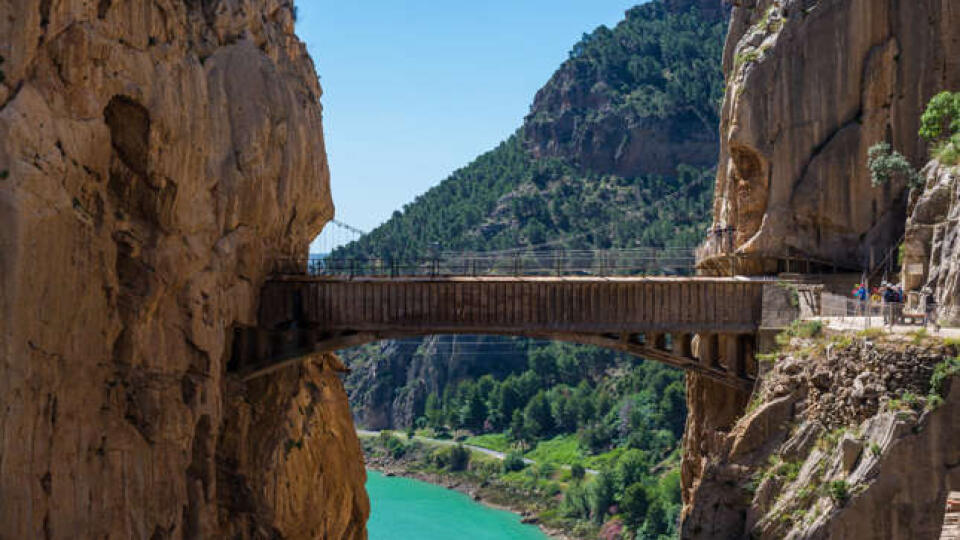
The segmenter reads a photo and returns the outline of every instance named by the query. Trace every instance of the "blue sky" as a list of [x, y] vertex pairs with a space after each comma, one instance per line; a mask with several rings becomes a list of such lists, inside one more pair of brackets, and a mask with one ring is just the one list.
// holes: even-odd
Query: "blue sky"
[[307, 44], [323, 86], [324, 124], [337, 219], [368, 231], [404, 205], [511, 134], [521, 124], [537, 89], [546, 82], [582, 34], [602, 24], [614, 26], [637, 0], [484, 0], [471, 2], [458, 0], [381, 0], [355, 1], [299, 0], [297, 32]]

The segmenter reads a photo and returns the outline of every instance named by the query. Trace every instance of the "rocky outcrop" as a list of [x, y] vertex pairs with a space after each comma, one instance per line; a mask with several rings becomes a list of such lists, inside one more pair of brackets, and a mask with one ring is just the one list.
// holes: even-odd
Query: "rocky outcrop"
[[[706, 86], [720, 83], [717, 58], [688, 58], [688, 71], [677, 77], [661, 66], [663, 73], [648, 73], [644, 70], [671, 53], [665, 49], [674, 45], [666, 35], [661, 42], [650, 44], [637, 39], [619, 37], [609, 48], [617, 49], [617, 56], [599, 61], [578, 56], [576, 50], [537, 94], [524, 126], [527, 147], [535, 158], [559, 158], [587, 170], [629, 178], [649, 174], [675, 176], [677, 164], [708, 168], [716, 162], [719, 141], [716, 133], [717, 115], [715, 103], [706, 97], [707, 103], [698, 102], [698, 98], [676, 90], [676, 84], [694, 85], [701, 83]], [[608, 40], [619, 31], [644, 20], [679, 16], [694, 11], [703, 27], [703, 42], [722, 41], [722, 22], [729, 10], [717, 0], [670, 0], [632, 8], [615, 30], [601, 28], [577, 47], [589, 46], [589, 42]], [[624, 58], [629, 60], [629, 66], [615, 65]], [[683, 54], [689, 54], [692, 45], [684, 47]]]
[[320, 87], [304, 45], [294, 36], [292, 3], [286, 0], [110, 2], [62, 2], [15, 0], [0, 7], [0, 267], [0, 535], [12, 538], [212, 538], [230, 532], [239, 537], [291, 536], [362, 537], [367, 509], [361, 451], [351, 429], [341, 384], [327, 368], [307, 367], [244, 385], [225, 370], [234, 325], [255, 323], [259, 289], [273, 258], [305, 253], [310, 240], [333, 214], [321, 124]]
[[500, 378], [527, 368], [526, 342], [494, 336], [468, 336], [430, 336], [425, 338], [383, 342], [344, 353], [344, 360], [352, 369], [345, 382], [356, 422], [363, 427], [376, 430], [410, 428], [423, 413], [428, 396], [432, 393], [441, 397], [447, 387], [454, 388], [457, 383], [468, 378], [476, 379], [487, 374]]
[[[716, 228], [734, 227], [736, 251], [754, 264], [744, 271], [777, 272], [777, 260], [793, 255], [859, 269], [879, 261], [883, 252], [896, 245], [902, 233], [907, 205], [902, 182], [873, 188], [865, 165], [868, 147], [887, 140], [916, 164], [925, 161], [926, 145], [917, 135], [920, 117], [928, 100], [939, 90], [960, 86], [960, 41], [955, 30], [960, 24], [960, 11], [953, 2], [938, 0], [907, 2], [867, 0], [737, 0], [734, 7], [724, 57], [728, 85], [721, 116], [721, 152], [716, 187], [714, 222]], [[719, 238], [709, 241], [705, 255], [722, 250]]]
[[960, 398], [956, 377], [946, 377], [932, 386], [934, 367], [951, 359], [957, 351], [932, 339], [915, 345], [909, 338], [889, 338], [878, 341], [840, 335], [829, 338], [793, 341], [764, 376], [747, 412], [727, 433], [717, 434], [719, 451], [703, 463], [696, 488], [686, 508], [681, 535], [685, 538], [802, 538], [889, 539], [938, 538], [947, 492], [960, 486], [960, 450], [954, 438], [960, 427]]
[[917, 194], [910, 218], [907, 222], [903, 256], [903, 282], [905, 290], [919, 290], [928, 286], [934, 291], [939, 308], [940, 323], [951, 325], [960, 324], [960, 243], [960, 173], [957, 167], [946, 167], [935, 161], [929, 164], [923, 171], [926, 181], [925, 188]]

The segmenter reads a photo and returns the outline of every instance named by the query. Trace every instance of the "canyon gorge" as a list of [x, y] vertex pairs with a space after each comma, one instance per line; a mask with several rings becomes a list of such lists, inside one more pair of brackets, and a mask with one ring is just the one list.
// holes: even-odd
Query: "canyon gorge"
[[[466, 352], [449, 336], [386, 341], [342, 354], [321, 353], [256, 379], [245, 379], [229, 365], [238, 329], [258, 326], [261, 291], [280, 258], [302, 257], [334, 212], [323, 128], [322, 91], [313, 62], [296, 33], [293, 0], [156, 0], [152, 2], [13, 0], [0, 6], [0, 284], [0, 538], [366, 538], [369, 512], [363, 451], [353, 422], [377, 429], [412, 429], [445, 406], [461, 383], [493, 388], [549, 355], [579, 361], [557, 365], [552, 398], [606, 394], [618, 434], [605, 433], [593, 418], [559, 434], [591, 438], [606, 451], [643, 453], [651, 482], [677, 481], [676, 506], [662, 509], [682, 538], [936, 538], [947, 492], [960, 489], [960, 396], [955, 387], [957, 346], [926, 335], [911, 340], [788, 330], [750, 393], [698, 376], [591, 350], [489, 337], [466, 337]], [[335, 255], [423, 252], [442, 236], [445, 249], [472, 250], [541, 246], [572, 236], [571, 249], [689, 246], [711, 229], [733, 230], [732, 250], [710, 235], [701, 250], [701, 270], [721, 274], [732, 251], [745, 275], [776, 275], [790, 257], [856, 270], [871, 269], [900, 245], [907, 288], [934, 287], [947, 324], [960, 320], [957, 165], [936, 160], [918, 133], [926, 105], [937, 92], [960, 89], [960, 0], [658, 0], [629, 10], [620, 26], [587, 34], [538, 94], [522, 126], [507, 140]], [[921, 171], [921, 186], [900, 178], [875, 186], [867, 162], [868, 150], [886, 141]], [[516, 414], [465, 419], [476, 431], [515, 430]], [[470, 355], [488, 341], [513, 357]], [[595, 232], [602, 222], [615, 224], [604, 236]]]
[[119, 2], [61, 2], [18, 0], [0, 5], [3, 64], [0, 100], [0, 372], [0, 537], [7, 538], [363, 538], [368, 511], [363, 460], [333, 356], [247, 385], [225, 369], [234, 326], [256, 319], [260, 286], [276, 257], [301, 254], [333, 213], [322, 128], [321, 89], [311, 60], [295, 34], [292, 1], [270, 0]]

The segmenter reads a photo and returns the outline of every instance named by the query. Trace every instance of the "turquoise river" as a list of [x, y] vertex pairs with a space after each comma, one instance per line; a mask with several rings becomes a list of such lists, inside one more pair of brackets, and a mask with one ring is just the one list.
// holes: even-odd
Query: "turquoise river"
[[509, 512], [492, 509], [473, 501], [462, 493], [414, 480], [397, 477], [385, 477], [380, 473], [368, 470], [367, 488], [371, 505], [371, 514], [368, 523], [369, 540], [448, 540], [452, 538], [459, 540], [542, 540], [547, 537], [535, 526], [521, 524], [518, 516]]

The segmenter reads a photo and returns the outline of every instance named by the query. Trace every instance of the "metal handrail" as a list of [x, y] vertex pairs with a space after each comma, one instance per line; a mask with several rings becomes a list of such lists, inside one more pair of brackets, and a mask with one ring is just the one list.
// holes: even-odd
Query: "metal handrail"
[[430, 256], [397, 259], [360, 257], [342, 258], [319, 257], [277, 259], [272, 272], [279, 275], [384, 276], [459, 276], [504, 275], [542, 276], [555, 275], [692, 275], [695, 271], [695, 257], [691, 249], [669, 249], [660, 251], [644, 249], [615, 250], [530, 252], [522, 254], [442, 253]]

